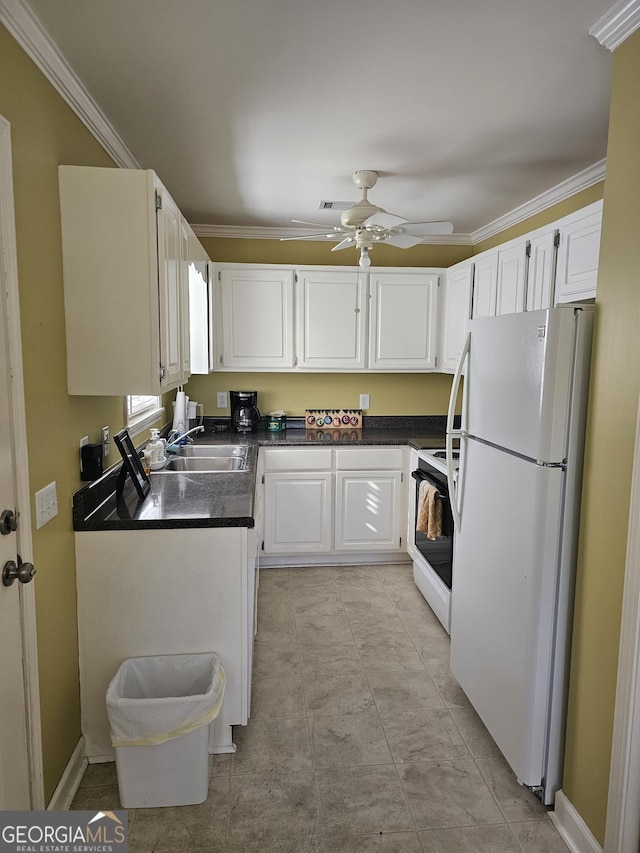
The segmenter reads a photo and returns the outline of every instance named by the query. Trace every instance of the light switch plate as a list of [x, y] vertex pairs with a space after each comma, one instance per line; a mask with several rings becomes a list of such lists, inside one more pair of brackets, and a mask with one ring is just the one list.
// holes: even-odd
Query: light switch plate
[[35, 493], [36, 517], [36, 528], [40, 528], [58, 514], [57, 486], [55, 481]]
[[360, 394], [360, 401], [359, 408], [363, 410], [368, 410], [370, 407], [370, 394]]
[[109, 455], [110, 449], [110, 430], [108, 426], [102, 427], [102, 442], [103, 458], [105, 458]]
[[227, 399], [227, 392], [217, 392], [217, 408], [227, 408], [228, 404]]

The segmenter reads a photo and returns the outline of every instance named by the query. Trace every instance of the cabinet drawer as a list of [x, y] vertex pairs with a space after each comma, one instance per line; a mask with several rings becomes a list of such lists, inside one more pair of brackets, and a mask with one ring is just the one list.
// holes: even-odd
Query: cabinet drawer
[[332, 470], [332, 448], [324, 448], [290, 447], [292, 448], [271, 448], [264, 450], [265, 472], [290, 471]]
[[336, 450], [336, 470], [365, 470], [384, 469], [401, 470], [403, 466], [403, 448], [397, 447], [345, 448]]

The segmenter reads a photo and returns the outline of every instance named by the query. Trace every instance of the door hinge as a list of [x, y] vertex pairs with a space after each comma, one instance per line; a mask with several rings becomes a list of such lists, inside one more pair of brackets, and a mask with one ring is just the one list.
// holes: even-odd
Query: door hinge
[[401, 472], [401, 483], [405, 482], [404, 481], [404, 474], [405, 473]]
[[298, 358], [296, 355], [294, 358], [294, 366], [297, 366], [298, 364]]
[[223, 355], [220, 355], [219, 357], [219, 361], [220, 365], [223, 365]]
[[155, 196], [155, 207], [156, 211], [161, 210], [162, 208], [162, 200], [161, 196], [157, 190], [156, 189]]
[[402, 547], [402, 537], [400, 537], [399, 540], [399, 547]]
[[294, 274], [294, 283], [297, 283], [298, 281], [298, 275], [296, 271]]
[[527, 258], [531, 257], [531, 243], [527, 241], [525, 253]]
[[261, 546], [261, 550], [264, 551], [264, 541], [262, 541]]
[[557, 249], [560, 245], [560, 232], [559, 230], [555, 232], [553, 244]]
[[438, 365], [438, 358], [436, 355], [435, 360], [435, 367], [439, 366]]
[[263, 473], [261, 480], [262, 484], [265, 484], [265, 476]]
[[221, 282], [221, 271], [219, 270], [217, 274], [218, 281]]
[[166, 368], [161, 364], [159, 367], [159, 375], [160, 383], [164, 381], [166, 377]]

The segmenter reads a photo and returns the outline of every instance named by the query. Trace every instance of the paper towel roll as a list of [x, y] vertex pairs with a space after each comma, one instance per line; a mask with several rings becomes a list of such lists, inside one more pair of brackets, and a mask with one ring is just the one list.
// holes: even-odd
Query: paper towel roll
[[173, 428], [174, 431], [184, 432], [186, 428], [186, 414], [187, 398], [184, 392], [178, 390], [176, 397], [174, 413]]

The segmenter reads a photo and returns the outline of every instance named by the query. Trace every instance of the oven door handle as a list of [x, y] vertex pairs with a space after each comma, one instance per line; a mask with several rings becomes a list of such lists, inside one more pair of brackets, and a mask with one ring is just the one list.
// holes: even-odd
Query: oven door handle
[[449, 501], [449, 496], [440, 492], [438, 486], [426, 475], [418, 469], [411, 473], [411, 476], [418, 482], [426, 481], [437, 489], [436, 493], [436, 497], [445, 502]]
[[[446, 438], [445, 444], [446, 448], [446, 458], [448, 486], [451, 497], [451, 507], [455, 530], [461, 530], [461, 510], [459, 506], [454, 480], [453, 459], [453, 438], [463, 439], [466, 433], [464, 429], [454, 430], [453, 426], [455, 413], [455, 407], [457, 400], [464, 364], [470, 352], [471, 336], [468, 332], [453, 379], [447, 417]], [[459, 471], [459, 483], [462, 472]], [[469, 388], [465, 387], [465, 395]]]

